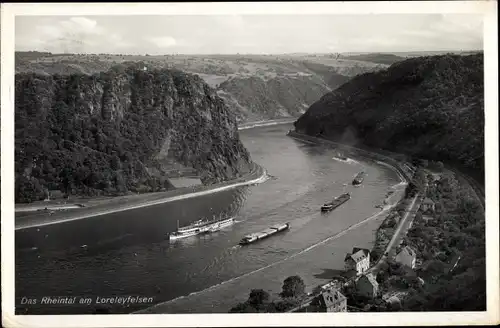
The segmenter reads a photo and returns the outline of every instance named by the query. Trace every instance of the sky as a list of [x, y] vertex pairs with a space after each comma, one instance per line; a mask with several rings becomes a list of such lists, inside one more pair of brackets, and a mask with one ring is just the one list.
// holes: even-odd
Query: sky
[[233, 54], [239, 53], [266, 54], [295, 53], [378, 52], [483, 50], [483, 16], [476, 14], [393, 14], [329, 15], [201, 15], [135, 16], [15, 16], [15, 51], [46, 51], [56, 53], [104, 53], [160, 55], [165, 54]]

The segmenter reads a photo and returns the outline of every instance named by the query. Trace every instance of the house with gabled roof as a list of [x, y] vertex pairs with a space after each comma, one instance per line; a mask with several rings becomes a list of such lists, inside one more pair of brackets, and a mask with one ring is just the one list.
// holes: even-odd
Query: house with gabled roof
[[356, 292], [357, 294], [365, 297], [374, 298], [378, 295], [379, 287], [378, 283], [373, 275], [374, 274], [369, 273], [364, 275], [363, 275], [357, 280], [355, 284], [356, 286]]
[[347, 254], [344, 261], [345, 263], [345, 270], [348, 271], [355, 270], [357, 275], [361, 274], [368, 270], [370, 263], [370, 252], [368, 249], [364, 249], [355, 247], [352, 252]]
[[401, 251], [395, 256], [395, 261], [411, 268], [411, 269], [415, 268], [416, 262], [416, 254], [414, 250], [410, 247], [406, 246], [401, 249]]
[[325, 312], [347, 312], [347, 298], [335, 288], [330, 288], [323, 290], [319, 298], [319, 304], [321, 309]]
[[430, 198], [426, 197], [422, 202], [421, 207], [422, 212], [426, 213], [427, 212], [434, 211], [435, 209], [435, 203]]

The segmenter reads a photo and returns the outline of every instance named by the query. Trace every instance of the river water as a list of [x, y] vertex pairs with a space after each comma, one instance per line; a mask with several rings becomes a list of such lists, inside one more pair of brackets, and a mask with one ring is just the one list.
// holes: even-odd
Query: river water
[[[295, 140], [285, 135], [292, 125], [286, 124], [239, 131], [241, 138], [255, 162], [265, 167], [272, 178], [263, 184], [226, 191], [189, 199], [70, 222], [16, 231], [16, 314], [74, 314], [93, 313], [95, 305], [72, 304], [56, 305], [40, 304], [43, 296], [107, 297], [122, 296], [145, 296], [153, 300], [151, 304], [110, 305], [109, 309], [114, 313], [128, 313], [148, 308], [148, 312], [167, 313], [225, 313], [233, 306], [246, 300], [251, 288], [264, 288], [274, 296], [280, 291], [283, 279], [291, 275], [301, 275], [309, 289], [326, 282], [342, 269], [344, 256], [355, 247], [371, 247], [375, 237], [375, 230], [385, 216], [375, 206], [382, 203], [388, 190], [397, 190], [390, 202], [395, 203], [403, 192], [398, 175], [388, 167], [360, 158], [345, 162], [333, 159], [333, 150]], [[185, 225], [207, 215], [234, 215], [237, 223], [215, 234], [170, 242], [165, 237], [166, 233], [175, 231], [177, 224]], [[238, 246], [238, 242], [244, 235], [263, 230], [275, 224], [285, 222], [291, 223], [291, 230], [244, 247]], [[345, 191], [351, 192], [352, 199], [328, 214], [321, 214], [318, 207]], [[368, 173], [361, 187], [351, 187], [351, 180], [361, 169]], [[35, 304], [24, 304], [28, 299], [37, 300]]]

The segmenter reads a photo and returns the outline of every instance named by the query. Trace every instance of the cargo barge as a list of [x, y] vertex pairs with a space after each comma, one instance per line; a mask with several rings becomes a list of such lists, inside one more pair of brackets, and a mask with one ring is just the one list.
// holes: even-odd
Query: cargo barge
[[350, 199], [351, 197], [349, 193], [344, 193], [339, 196], [335, 198], [334, 198], [332, 202], [326, 203], [321, 207], [321, 211], [324, 212], [330, 211], [338, 207]]
[[290, 224], [289, 223], [286, 223], [282, 224], [276, 225], [265, 230], [260, 232], [247, 235], [244, 238], [243, 237], [239, 243], [241, 245], [247, 245], [268, 237], [277, 233], [288, 230], [290, 228]]
[[355, 177], [352, 182], [352, 185], [357, 186], [359, 186], [363, 181], [365, 176], [365, 172], [361, 171], [363, 172], [359, 172]]

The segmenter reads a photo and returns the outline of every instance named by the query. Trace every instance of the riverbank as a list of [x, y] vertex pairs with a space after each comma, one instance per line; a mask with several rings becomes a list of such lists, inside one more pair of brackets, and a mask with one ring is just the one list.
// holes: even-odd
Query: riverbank
[[411, 180], [413, 172], [407, 166], [404, 160], [404, 156], [400, 156], [399, 160], [380, 153], [375, 150], [369, 150], [343, 144], [325, 139], [310, 136], [293, 131], [289, 131], [287, 135], [293, 138], [304, 141], [321, 144], [335, 148], [347, 153], [352, 152], [356, 154], [378, 162], [383, 165], [388, 165], [396, 171], [405, 184]]
[[[211, 185], [204, 185], [181, 188], [169, 191], [161, 192], [96, 199], [90, 199], [85, 203], [85, 207], [67, 209], [67, 210], [35, 212], [30, 215], [21, 216], [16, 219], [16, 230], [49, 225], [77, 220], [150, 206], [157, 205], [178, 200], [201, 196], [238, 187], [251, 185], [261, 183], [267, 181], [267, 173], [265, 169], [256, 163], [252, 163], [252, 167], [249, 173], [239, 178]], [[77, 203], [81, 204], [82, 200], [75, 199], [73, 202], [64, 204], [66, 206], [77, 206]], [[43, 209], [49, 205], [39, 204], [40, 208]]]
[[[78, 210], [79, 215], [90, 208], [94, 210], [98, 207], [103, 207], [104, 214], [112, 213], [119, 211], [110, 207], [123, 206], [132, 203], [144, 202], [144, 206], [156, 205], [158, 203], [150, 204], [148, 202], [157, 201], [160, 199], [184, 195], [191, 193], [196, 193], [210, 189], [216, 189], [222, 186], [228, 186], [226, 184], [239, 183], [243, 180], [250, 180], [255, 177], [255, 168], [252, 168], [251, 172], [244, 177], [209, 186], [203, 186], [203, 185], [179, 188], [169, 191], [106, 197], [76, 197], [69, 201], [63, 200], [39, 201], [28, 204], [16, 204], [15, 213], [28, 213], [31, 219], [41, 218], [49, 216], [54, 220], [54, 214], [58, 215], [62, 210], [66, 215], [68, 210]], [[293, 123], [297, 118], [286, 118], [263, 121], [247, 122], [240, 125], [237, 130], [243, 130], [260, 127]], [[95, 213], [85, 217], [96, 216]], [[72, 216], [77, 213], [71, 213]], [[143, 206], [132, 207], [138, 208]]]
[[[367, 311], [430, 310], [434, 311], [443, 310], [443, 301], [458, 304], [465, 310], [485, 310], [484, 250], [484, 210], [481, 203], [481, 194], [470, 181], [471, 192], [464, 192], [459, 180], [468, 181], [458, 173], [456, 180], [453, 175], [439, 178], [437, 183], [425, 169], [419, 172], [406, 162], [395, 160], [391, 153], [392, 161], [412, 183], [406, 189], [412, 186], [409, 191], [412, 196], [408, 194], [399, 202], [399, 206], [385, 219], [377, 230], [376, 242], [374, 248], [376, 255], [368, 272], [376, 274], [379, 285], [378, 297], [371, 299], [360, 298], [351, 290], [343, 294], [352, 298], [351, 303]], [[417, 266], [410, 268], [393, 262], [399, 247], [404, 245], [411, 246]], [[463, 296], [465, 290], [479, 302], [463, 302], [462, 297], [454, 298], [458, 289]], [[317, 138], [306, 136], [290, 131], [289, 135], [314, 142]], [[464, 283], [463, 274], [466, 270], [469, 276], [480, 277], [472, 283]], [[428, 205], [425, 209], [420, 208], [424, 197], [430, 198], [436, 205]], [[342, 149], [340, 144], [319, 139], [324, 144], [332, 144]], [[422, 213], [429, 210], [432, 214], [424, 219]], [[447, 307], [456, 309], [456, 304]], [[423, 176], [425, 184], [420, 183]], [[348, 146], [343, 149], [353, 149]], [[368, 151], [363, 148], [362, 153]], [[436, 287], [440, 283], [443, 287]]]
[[270, 126], [277, 125], [294, 123], [297, 119], [297, 117], [292, 117], [294, 118], [284, 118], [280, 119], [268, 120], [249, 122], [246, 122], [239, 125], [238, 130], [244, 130], [257, 127]]
[[[400, 181], [399, 186], [408, 184], [411, 173], [406, 171], [406, 169], [402, 163], [386, 157], [377, 153], [372, 153], [365, 150], [358, 149], [344, 145], [299, 134], [290, 131], [288, 135], [298, 140], [316, 144], [322, 144], [328, 146], [332, 146], [336, 149], [341, 149], [344, 154], [350, 153], [352, 157], [363, 157], [375, 162], [380, 165], [387, 167], [394, 171], [398, 176]], [[349, 231], [367, 223], [371, 221], [370, 227], [366, 230], [365, 234], [369, 234], [382, 222], [380, 218], [387, 215], [396, 207], [401, 204], [401, 202], [404, 198], [401, 192], [402, 188], [397, 188], [388, 192], [384, 200], [384, 204], [380, 206], [381, 212], [369, 217], [362, 221], [349, 227], [340, 233], [343, 235]], [[302, 300], [295, 300], [286, 306], [281, 308], [278, 312], [294, 312], [298, 309], [303, 307], [317, 295], [313, 295]], [[349, 243], [358, 247], [368, 247], [359, 243]], [[394, 196], [401, 199], [392, 204]], [[302, 304], [298, 307], [294, 307], [298, 301]], [[244, 309], [241, 309], [235, 312], [248, 312]], [[319, 265], [319, 267], [328, 267], [332, 264], [327, 265]], [[294, 274], [300, 275], [298, 271], [293, 271]], [[337, 238], [338, 234], [329, 238]], [[306, 275], [305, 281], [310, 280]], [[314, 288], [312, 292], [314, 293], [317, 288]], [[332, 270], [334, 272], [341, 272], [337, 270]], [[340, 252], [341, 256], [346, 253]], [[332, 269], [322, 269], [325, 270], [330, 270]]]

